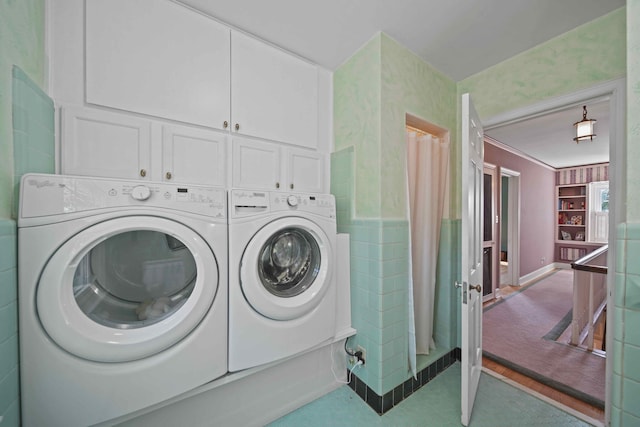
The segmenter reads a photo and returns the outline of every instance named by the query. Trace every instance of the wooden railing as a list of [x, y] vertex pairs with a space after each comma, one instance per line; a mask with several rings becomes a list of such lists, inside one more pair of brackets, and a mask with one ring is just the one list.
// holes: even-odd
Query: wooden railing
[[571, 344], [578, 345], [585, 343], [588, 350], [594, 350], [594, 332], [596, 323], [606, 308], [607, 292], [607, 259], [608, 245], [604, 246], [572, 263], [573, 275], [573, 313], [571, 327]]

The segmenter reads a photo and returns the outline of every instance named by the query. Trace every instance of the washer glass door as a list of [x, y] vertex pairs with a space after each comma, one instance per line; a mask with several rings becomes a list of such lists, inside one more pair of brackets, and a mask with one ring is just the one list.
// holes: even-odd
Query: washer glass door
[[321, 301], [327, 290], [331, 285], [333, 254], [332, 244], [327, 235], [319, 225], [307, 219], [299, 217], [288, 217], [276, 220], [266, 225], [257, 232], [248, 243], [242, 258], [240, 269], [241, 286], [244, 296], [252, 307], [263, 316], [276, 320], [289, 320], [300, 317], [313, 310]]
[[258, 274], [263, 285], [273, 295], [284, 298], [293, 297], [302, 293], [313, 284], [319, 273], [321, 261], [320, 249], [315, 239], [308, 231], [301, 228], [285, 228], [274, 233], [271, 237], [262, 247], [258, 264]]
[[218, 264], [209, 245], [192, 229], [172, 220], [148, 216], [131, 216], [114, 219], [97, 224], [78, 233], [62, 245], [47, 263], [39, 282], [37, 292], [37, 311], [44, 329], [57, 344], [74, 355], [91, 360], [105, 362], [131, 361], [156, 354], [181, 340], [197, 327], [212, 305], [218, 286]]
[[80, 309], [90, 318], [101, 325], [121, 329], [138, 328], [148, 326], [174, 314], [186, 301], [191, 294], [196, 283], [197, 273], [195, 260], [192, 254], [180, 240], [163, 232], [150, 230], [133, 230], [125, 233], [116, 234], [101, 242], [86, 253], [78, 265], [73, 280], [73, 294]]

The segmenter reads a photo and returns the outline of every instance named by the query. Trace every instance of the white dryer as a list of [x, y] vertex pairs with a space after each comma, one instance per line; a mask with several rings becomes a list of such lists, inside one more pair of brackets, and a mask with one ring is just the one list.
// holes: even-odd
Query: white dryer
[[334, 277], [335, 267], [336, 216], [334, 196], [326, 194], [288, 194], [261, 191], [232, 190], [230, 194], [229, 239], [229, 370], [233, 372], [267, 363], [295, 355], [331, 339], [335, 331], [336, 301]]
[[85, 426], [109, 420], [160, 402], [224, 375], [227, 371], [227, 199], [225, 190], [209, 187], [55, 175], [28, 174], [22, 178], [18, 238], [18, 256], [22, 423], [24, 427], [49, 426]]

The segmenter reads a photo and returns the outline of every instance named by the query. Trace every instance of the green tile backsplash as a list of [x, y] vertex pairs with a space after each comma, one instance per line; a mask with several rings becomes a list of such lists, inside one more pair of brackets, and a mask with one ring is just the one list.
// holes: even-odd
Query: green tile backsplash
[[16, 255], [17, 250], [16, 241], [16, 225], [14, 221], [6, 219], [0, 221], [0, 416], [4, 417], [3, 425], [19, 425], [19, 416], [18, 412], [19, 404], [18, 329]]
[[618, 224], [616, 242], [617, 252], [615, 284], [615, 303], [613, 315], [614, 321], [613, 329], [614, 339], [613, 349], [607, 356], [613, 358], [614, 378], [613, 377], [611, 399], [614, 413], [618, 416], [621, 424], [615, 424], [612, 417], [612, 425], [640, 425], [640, 413], [637, 409], [637, 397], [640, 392], [640, 330], [637, 325], [640, 324], [640, 277], [637, 260], [640, 259], [640, 224], [634, 223]]
[[53, 100], [46, 95], [19, 67], [13, 66], [13, 73], [12, 97], [14, 154], [14, 191], [13, 216], [17, 217], [18, 210], [17, 203], [19, 191], [20, 178], [24, 174], [30, 172], [55, 173], [55, 130], [54, 121], [55, 113]]

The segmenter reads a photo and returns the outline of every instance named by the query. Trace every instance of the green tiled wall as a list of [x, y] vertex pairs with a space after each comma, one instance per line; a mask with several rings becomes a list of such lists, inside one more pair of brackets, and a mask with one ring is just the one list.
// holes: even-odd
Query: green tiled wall
[[0, 218], [7, 218], [11, 217], [12, 199], [14, 195], [13, 168], [12, 94], [12, 66], [17, 65], [36, 82], [42, 86], [45, 81], [44, 24], [45, 8], [45, 0], [22, 0], [20, 1], [0, 1]]
[[640, 265], [637, 261], [640, 257], [640, 224], [620, 224], [617, 228], [616, 243], [617, 257], [616, 262], [614, 322], [614, 345], [609, 357], [613, 357], [612, 404], [612, 426], [623, 426], [640, 425], [640, 408], [637, 403], [637, 398], [640, 394], [640, 330], [638, 326], [640, 322]]
[[13, 69], [12, 102], [14, 154], [14, 202], [13, 216], [17, 217], [17, 204], [20, 179], [22, 175], [28, 172], [55, 173], [55, 146], [54, 105], [52, 100], [18, 67], [14, 65]]
[[[382, 395], [408, 379], [407, 357], [408, 337], [407, 305], [409, 240], [404, 187], [406, 146], [405, 139], [406, 112], [448, 130], [454, 139], [456, 132], [455, 83], [384, 34], [379, 34], [334, 73], [334, 125], [336, 153], [332, 156], [331, 175], [332, 191], [337, 201], [338, 231], [351, 233], [352, 324], [359, 332], [353, 340], [367, 349], [367, 364], [358, 370], [358, 376], [377, 394]], [[437, 291], [436, 330], [437, 346], [448, 346], [455, 341], [455, 313], [451, 313], [451, 289]], [[447, 282], [450, 278], [451, 264], [444, 260], [439, 267], [439, 273]], [[454, 243], [447, 228], [447, 238], [443, 239], [447, 260], [454, 249], [446, 245]]]
[[53, 135], [53, 106], [39, 88], [45, 84], [46, 66], [44, 43], [45, 0], [22, 0], [18, 1], [0, 1], [0, 414], [3, 427], [15, 427], [20, 426], [17, 317], [16, 230], [15, 222], [9, 219], [17, 213], [16, 192], [20, 174], [29, 170], [52, 171], [54, 142]]
[[18, 354], [18, 337], [16, 253], [16, 229], [15, 222], [11, 220], [0, 220], [0, 415], [3, 419], [2, 425], [13, 426], [19, 426], [19, 377]]
[[637, 167], [640, 153], [640, 0], [628, 0], [626, 17], [627, 41], [627, 138], [625, 150], [626, 172], [625, 216], [627, 222], [617, 225], [616, 242], [616, 257], [614, 298], [615, 302], [613, 315], [614, 321], [614, 342], [610, 357], [613, 357], [613, 376], [611, 390], [612, 409], [611, 414], [611, 425], [615, 427], [640, 426], [640, 411], [637, 398], [640, 394], [640, 313], [640, 240], [640, 197], [638, 191], [640, 183], [640, 173]]
[[[351, 254], [351, 287], [352, 325], [359, 332], [350, 342], [351, 346], [361, 345], [367, 350], [367, 364], [357, 370], [358, 377], [380, 396], [388, 392], [409, 378], [408, 363], [408, 285], [409, 246], [408, 221], [402, 220], [353, 219], [354, 165], [354, 150], [352, 146], [332, 153], [331, 162], [331, 191], [336, 198], [338, 232], [350, 234]], [[446, 220], [443, 224], [441, 235], [440, 257], [438, 267], [434, 332], [438, 350], [447, 351], [455, 346], [457, 333], [456, 328], [456, 301], [450, 268], [451, 262], [456, 263], [459, 244], [459, 221]]]
[[[12, 98], [12, 116], [14, 165], [13, 163], [14, 200], [12, 211], [17, 218], [18, 206], [18, 194], [20, 178], [24, 173], [31, 172], [54, 173], [54, 106], [52, 101], [19, 67], [13, 66]], [[15, 426], [20, 425], [19, 406], [19, 380], [18, 347], [16, 251], [16, 225], [14, 221], [4, 218], [0, 223], [0, 415], [4, 417], [2, 425]]]

